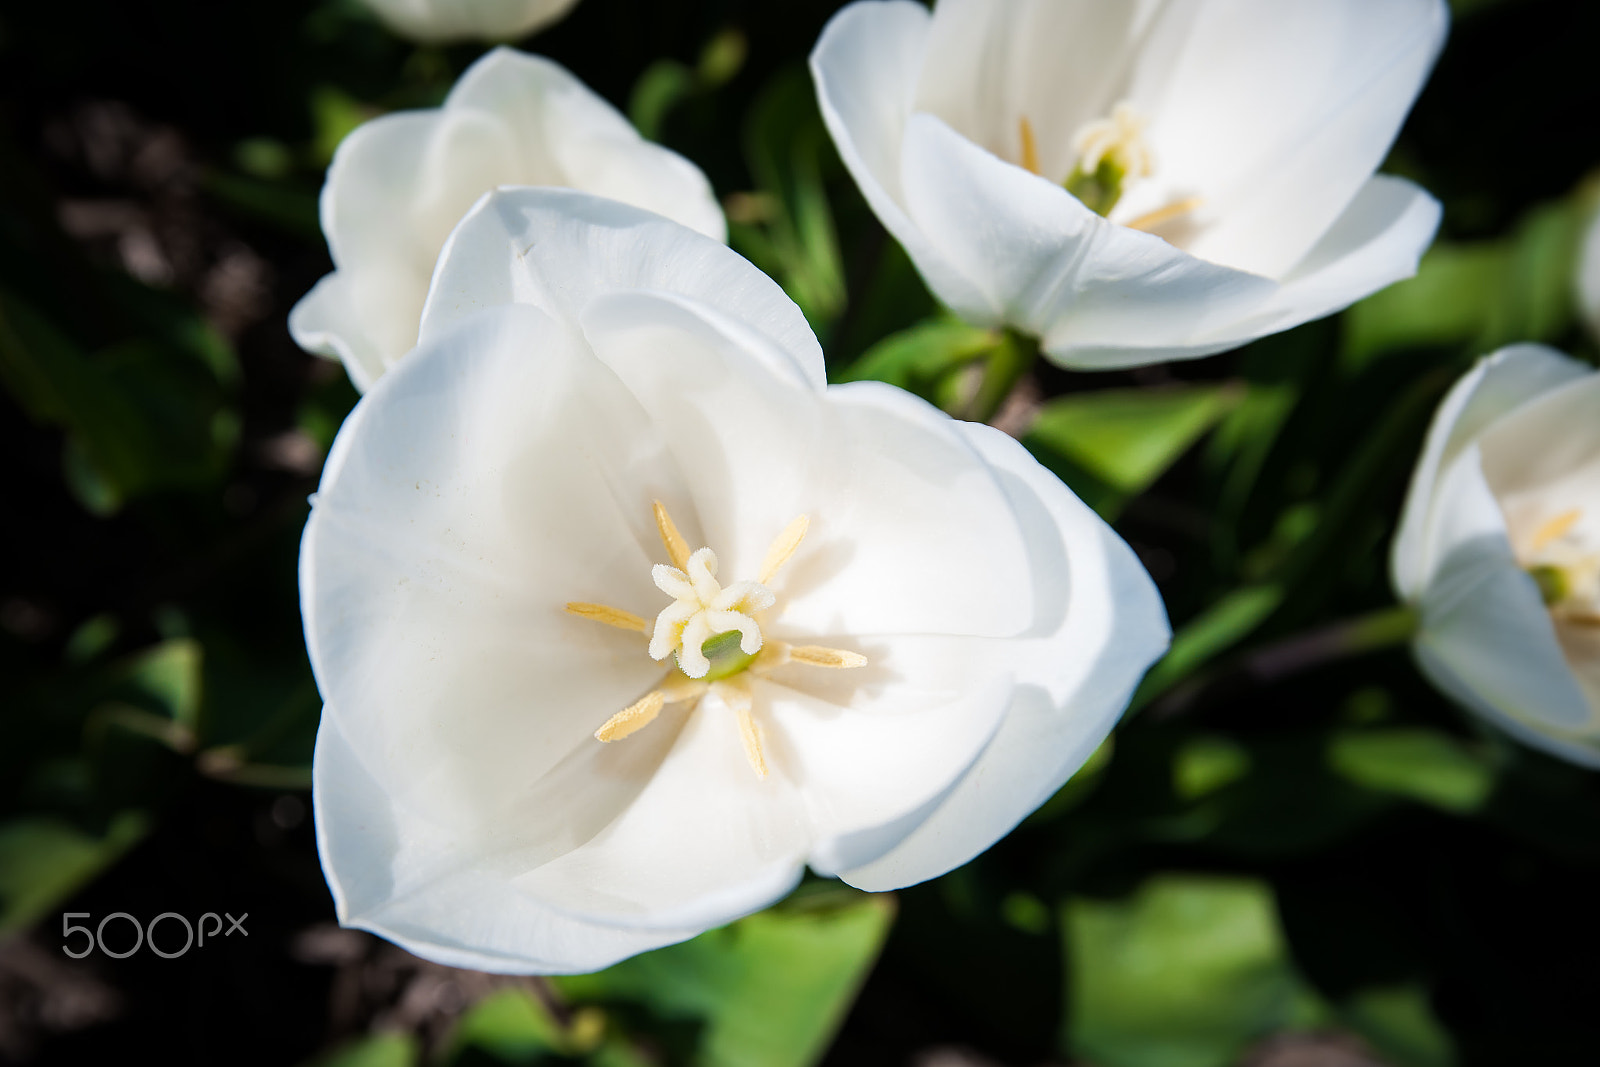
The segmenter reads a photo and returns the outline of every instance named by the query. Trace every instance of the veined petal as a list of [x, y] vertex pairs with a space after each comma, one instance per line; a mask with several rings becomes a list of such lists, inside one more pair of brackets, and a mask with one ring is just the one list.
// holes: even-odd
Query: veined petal
[[[380, 934], [421, 957], [450, 966], [513, 974], [568, 973], [593, 971], [634, 954], [695, 936], [700, 927], [646, 931], [585, 922], [549, 909], [515, 889], [505, 868], [516, 865], [490, 848], [461, 849], [459, 838], [395, 804], [389, 785], [374, 777], [342, 730], [331, 707], [326, 709], [318, 732], [314, 762], [314, 816], [319, 852], [340, 922]], [[595, 745], [593, 758], [613, 760], [648, 754], [642, 749]], [[566, 804], [545, 804], [538, 811], [575, 811], [570, 801]]]
[[1142, 55], [1130, 96], [1152, 120], [1147, 135], [1161, 162], [1156, 174], [1120, 205], [1112, 217], [1120, 222], [1183, 197], [1199, 195], [1205, 201], [1183, 246], [1198, 258], [1275, 278], [1285, 276], [1333, 224], [1383, 159], [1442, 46], [1449, 20], [1444, 0], [1306, 0], [1288, 5], [1274, 0], [1219, 0], [1192, 6], [1174, 5]]
[[959, 424], [976, 449], [997, 469], [1014, 513], [1026, 534], [1026, 556], [1039, 589], [1033, 623], [1020, 640], [1005, 643], [1016, 687], [1004, 719], [973, 765], [913, 825], [896, 828], [905, 835], [881, 855], [839, 875], [849, 883], [868, 890], [892, 889], [934, 877], [968, 860], [991, 845], [1047, 799], [1092, 754], [1119, 718], [1144, 672], [1166, 649], [1171, 632], [1159, 594], [1134, 553], [1107, 525], [1011, 439], [989, 427]]
[[[773, 584], [783, 603], [782, 625], [818, 633], [959, 633], [1004, 636], [1024, 628], [1032, 607], [1028, 575], [1021, 562], [1020, 538], [991, 472], [951, 428], [956, 424], [928, 404], [872, 382], [829, 389], [826, 399], [773, 375], [686, 303], [647, 293], [617, 293], [594, 301], [584, 315], [586, 333], [600, 359], [617, 372], [670, 442], [680, 469], [693, 472], [694, 512], [709, 544], [717, 544], [726, 576], [755, 574], [773, 537], [798, 513], [814, 517], [807, 538]], [[898, 406], [862, 411], [850, 398], [875, 389], [909, 398]]]
[[682, 296], [696, 302], [751, 342], [753, 352], [771, 359], [772, 369], [797, 384], [820, 390], [827, 382], [821, 349], [803, 315], [775, 282], [721, 244], [649, 212], [571, 189], [499, 189], [478, 203], [452, 235], [440, 262], [423, 317], [422, 334], [425, 338], [483, 307], [522, 302], [542, 309], [573, 330], [591, 301], [604, 294], [636, 289]]
[[988, 299], [958, 266], [945, 261], [905, 210], [901, 186], [901, 144], [913, 107], [932, 19], [926, 7], [911, 0], [865, 0], [845, 6], [826, 25], [809, 59], [820, 110], [841, 157], [879, 220], [907, 251], [929, 286], [947, 304], [957, 309], [987, 307]]
[[637, 700], [661, 676], [638, 635], [600, 626], [564, 612], [567, 600], [599, 601], [647, 616], [661, 599], [649, 580], [655, 529], [649, 513], [623, 507], [621, 500], [682, 500], [676, 467], [658, 447], [611, 429], [648, 420], [614, 378], [536, 308], [498, 308], [422, 347], [378, 383], [345, 426], [332, 451], [302, 544], [301, 591], [308, 646], [323, 696], [339, 708], [352, 742], [383, 755], [383, 778], [402, 801], [440, 820], [470, 821], [507, 804], [617, 710]]
[[918, 113], [907, 125], [901, 176], [910, 213], [945, 261], [963, 264], [973, 284], [985, 292], [984, 306], [955, 306], [959, 313], [978, 323], [1010, 323], [1039, 335], [1048, 354], [1101, 354], [1138, 337], [1141, 347], [1129, 362], [1150, 362], [1154, 349], [1206, 343], [1210, 335], [1256, 310], [1277, 291], [1274, 281], [1199, 260], [1158, 237], [1111, 224], [1055, 184], [1006, 163], [965, 140], [936, 118]]
[[544, 906], [577, 919], [644, 931], [716, 926], [762, 907], [785, 895], [799, 879], [808, 843], [806, 824], [794, 787], [777, 772], [762, 780], [749, 767], [731, 711], [712, 689], [689, 716], [674, 746], [636, 800], [618, 818], [587, 843], [516, 879], [517, 888]]

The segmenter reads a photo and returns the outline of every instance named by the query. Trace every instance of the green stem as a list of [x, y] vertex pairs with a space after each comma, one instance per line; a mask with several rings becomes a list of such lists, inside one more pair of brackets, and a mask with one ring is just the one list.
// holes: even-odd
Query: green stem
[[988, 422], [1000, 409], [1006, 399], [1033, 366], [1039, 354], [1038, 339], [1007, 328], [1001, 335], [986, 359], [981, 382], [977, 391], [961, 416], [971, 421]]
[[1332, 662], [1409, 643], [1418, 630], [1418, 617], [1413, 607], [1398, 605], [1328, 624], [1243, 653], [1218, 670], [1201, 675], [1175, 687], [1155, 701], [1151, 713], [1161, 719], [1189, 710], [1205, 692], [1228, 680], [1268, 684]]

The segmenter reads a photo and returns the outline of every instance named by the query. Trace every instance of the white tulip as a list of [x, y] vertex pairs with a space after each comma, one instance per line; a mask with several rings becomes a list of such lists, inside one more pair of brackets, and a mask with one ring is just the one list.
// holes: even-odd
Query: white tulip
[[301, 590], [307, 642], [325, 705], [314, 764], [320, 854], [341, 918], [442, 963], [506, 972], [581, 972], [729, 921], [783, 897], [807, 866], [875, 891], [938, 876], [983, 851], [1049, 797], [1103, 740], [1170, 634], [1159, 596], [1129, 547], [1014, 441], [990, 427], [953, 421], [919, 399], [878, 382], [826, 387], [821, 350], [800, 311], [771, 280], [724, 246], [656, 215], [572, 191], [522, 188], [491, 193], [467, 216], [444, 251], [423, 319], [420, 345], [357, 404], [332, 448], [302, 545]]
[[1046, 356], [1069, 367], [1113, 367], [1208, 355], [1331, 313], [1413, 272], [1440, 221], [1437, 201], [1408, 181], [1374, 175], [1441, 47], [1448, 21], [1444, 0], [940, 0], [933, 12], [909, 0], [867, 0], [847, 6], [829, 22], [810, 58], [821, 110], [843, 159], [879, 219], [907, 251], [934, 294], [971, 323], [1011, 326], [1039, 338]]
[[1424, 671], [1446, 693], [1528, 743], [1585, 766], [1600, 767], [1600, 373], [1543, 346], [1521, 345], [1501, 350], [1484, 360], [1455, 386], [1435, 416], [1408, 496], [1392, 558], [1394, 586], [1421, 616], [1414, 650]]
[[576, 4], [578, 0], [363, 0], [393, 31], [412, 40], [431, 43], [471, 39], [505, 41], [517, 39], [561, 18]]
[[1600, 210], [1596, 210], [1589, 218], [1580, 249], [1576, 278], [1577, 301], [1580, 312], [1593, 337], [1600, 339]]
[[557, 63], [501, 47], [485, 55], [461, 76], [442, 108], [389, 114], [360, 126], [339, 145], [321, 195], [321, 222], [335, 266], [292, 310], [288, 324], [295, 339], [306, 350], [341, 359], [357, 388], [364, 391], [417, 342], [419, 318], [438, 254], [452, 228], [485, 192], [502, 185], [569, 186], [654, 211], [722, 241], [726, 235], [725, 220], [705, 176], [689, 160], [641, 138], [623, 116]]

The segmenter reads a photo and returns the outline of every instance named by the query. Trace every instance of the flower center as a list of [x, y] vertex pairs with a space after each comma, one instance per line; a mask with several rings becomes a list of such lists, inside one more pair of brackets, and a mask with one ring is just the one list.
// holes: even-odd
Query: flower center
[[[1147, 120], [1130, 102], [1122, 101], [1114, 106], [1110, 115], [1084, 124], [1072, 136], [1072, 147], [1077, 162], [1061, 185], [1102, 218], [1108, 216], [1121, 199], [1129, 183], [1150, 176], [1154, 169], [1154, 155], [1144, 134]], [[1199, 197], [1187, 197], [1126, 222], [1130, 228], [1147, 230], [1194, 210], [1201, 202]], [[1042, 176], [1037, 143], [1031, 123], [1024, 115], [1020, 120], [1021, 161], [1024, 168]]]
[[1572, 509], [1548, 519], [1535, 530], [1523, 554], [1524, 567], [1537, 584], [1544, 600], [1556, 620], [1590, 626], [1600, 626], [1600, 556], [1582, 535], [1579, 526], [1583, 516], [1582, 509]]
[[866, 665], [866, 658], [856, 653], [817, 646], [794, 646], [764, 639], [758, 615], [775, 605], [777, 597], [768, 586], [798, 548], [810, 526], [808, 516], [797, 517], [772, 541], [756, 579], [723, 585], [717, 580], [718, 559], [707, 546], [691, 552], [663, 505], [654, 503], [657, 528], [671, 563], [652, 566], [653, 582], [674, 601], [659, 612], [653, 626], [634, 613], [594, 602], [567, 602], [568, 614], [650, 636], [648, 655], [658, 662], [673, 654], [676, 665], [653, 690], [606, 721], [594, 734], [602, 742], [618, 741], [651, 723], [666, 704], [697, 702], [702, 695], [713, 691], [735, 714], [748, 761], [759, 777], [767, 774], [759, 724], [754, 718], [754, 698], [749, 675], [759, 676], [790, 662], [842, 670]]

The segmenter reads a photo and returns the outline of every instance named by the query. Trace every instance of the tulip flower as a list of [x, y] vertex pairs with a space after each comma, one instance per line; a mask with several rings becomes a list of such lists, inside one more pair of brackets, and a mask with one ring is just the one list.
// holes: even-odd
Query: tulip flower
[[1487, 357], [1454, 387], [1436, 414], [1410, 488], [1392, 558], [1393, 584], [1420, 615], [1414, 651], [1424, 672], [1448, 695], [1533, 746], [1586, 766], [1600, 767], [1600, 373], [1545, 347], [1521, 344]]
[[1586, 225], [1580, 249], [1575, 281], [1578, 308], [1593, 337], [1600, 339], [1600, 210], [1596, 210], [1590, 217]]
[[485, 55], [463, 74], [441, 108], [384, 115], [360, 126], [338, 146], [321, 195], [321, 222], [335, 266], [292, 310], [288, 324], [295, 339], [306, 350], [341, 359], [357, 388], [363, 391], [417, 342], [420, 314], [440, 248], [456, 223], [482, 194], [502, 184], [568, 186], [655, 211], [720, 240], [725, 237], [725, 221], [705, 176], [685, 158], [640, 138], [626, 119], [557, 63], [502, 47]]
[[437, 43], [467, 39], [506, 41], [517, 39], [561, 18], [576, 4], [577, 0], [362, 0], [365, 4], [398, 34], [419, 42]]
[[843, 160], [878, 218], [906, 250], [935, 296], [973, 324], [1008, 326], [1038, 339], [1046, 356], [1067, 367], [1104, 368], [1204, 356], [1329, 314], [1413, 272], [1440, 221], [1437, 201], [1408, 181], [1375, 174], [1441, 46], [1448, 21], [1444, 0], [1195, 0], [1166, 3], [1107, 3], [1100, 0], [941, 0], [933, 11], [909, 0], [865, 0], [844, 8], [829, 22], [810, 58], [821, 111]]
[[443, 963], [514, 973], [586, 971], [758, 910], [789, 892], [807, 866], [871, 891], [936, 877], [986, 849], [1055, 791], [1101, 743], [1170, 634], [1158, 594], [1129, 547], [1009, 436], [956, 420], [882, 382], [826, 387], [821, 349], [801, 313], [775, 283], [723, 245], [657, 215], [569, 190], [516, 188], [488, 194], [446, 245], [422, 321], [420, 345], [360, 400], [333, 445], [303, 540], [300, 586], [308, 648], [325, 705], [313, 766], [320, 853], [341, 919]]

